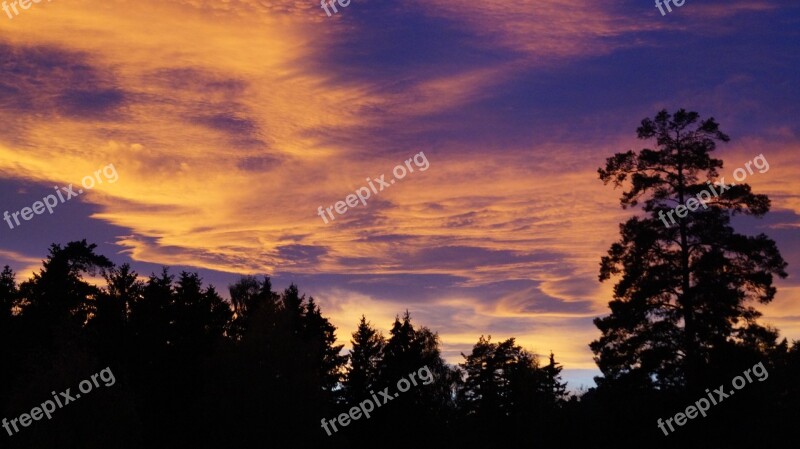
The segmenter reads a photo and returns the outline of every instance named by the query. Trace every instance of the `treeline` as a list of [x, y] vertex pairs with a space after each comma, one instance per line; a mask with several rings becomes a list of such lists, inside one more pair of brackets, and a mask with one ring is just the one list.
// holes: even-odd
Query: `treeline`
[[[62, 410], [50, 420], [36, 421], [17, 434], [1, 436], [12, 447], [148, 448], [251, 447], [361, 447], [411, 445], [430, 447], [462, 441], [466, 444], [493, 445], [500, 441], [511, 447], [524, 446], [534, 432], [542, 443], [557, 438], [552, 422], [567, 395], [553, 354], [545, 364], [511, 340], [496, 342], [482, 336], [460, 366], [450, 366], [441, 358], [439, 335], [425, 327], [415, 326], [408, 312], [397, 318], [385, 337], [363, 317], [352, 335], [352, 350], [346, 355], [336, 343], [335, 327], [324, 317], [313, 298], [302, 295], [294, 284], [278, 294], [268, 278], [243, 277], [230, 288], [230, 303], [193, 273], [170, 274], [166, 268], [143, 283], [129, 265], [116, 266], [85, 241], [53, 246], [39, 273], [19, 284], [7, 265], [0, 277], [0, 412], [9, 419], [29, 411], [56, 390], [74, 389], [87, 376], [109, 366], [117, 380], [115, 386], [94, 392]], [[429, 385], [415, 386], [372, 413], [372, 417], [354, 422], [328, 437], [320, 420], [334, 418], [388, 387], [395, 393], [397, 381], [426, 366], [435, 378]], [[105, 278], [105, 287], [97, 287], [87, 280]]]
[[[471, 448], [630, 448], [645, 445], [658, 448], [778, 448], [799, 441], [793, 423], [800, 414], [800, 344], [783, 342], [729, 346], [713, 352], [705, 368], [706, 387], [731, 389], [731, 379], [761, 361], [769, 374], [766, 380], [754, 382], [668, 436], [657, 427], [657, 419], [669, 419], [707, 394], [681, 386], [665, 387], [640, 379], [637, 374], [598, 379], [599, 387], [569, 398], [553, 354], [543, 362], [510, 339], [496, 342], [482, 336], [458, 366], [447, 365], [441, 357], [437, 333], [423, 326], [415, 326], [407, 312], [395, 320], [388, 335], [382, 335], [363, 316], [352, 335], [352, 351], [346, 355], [336, 343], [335, 329], [311, 297], [302, 296], [295, 284], [277, 293], [267, 278], [243, 277], [230, 288], [230, 303], [193, 273], [170, 274], [166, 268], [143, 283], [128, 265], [116, 266], [85, 241], [53, 246], [39, 273], [20, 284], [7, 266], [0, 276], [0, 413], [9, 420], [29, 411], [57, 391], [73, 389], [87, 376], [109, 366], [116, 378], [114, 386], [97, 390], [56, 413], [51, 420], [38, 420], [11, 437], [1, 430], [4, 447], [145, 448], [289, 448], [456, 447]], [[328, 437], [321, 419], [332, 420], [387, 388], [393, 393], [399, 380], [424, 367], [432, 372], [433, 383], [416, 385], [373, 412], [370, 418], [351, 422]], [[607, 361], [614, 354], [607, 350], [603, 354]]]

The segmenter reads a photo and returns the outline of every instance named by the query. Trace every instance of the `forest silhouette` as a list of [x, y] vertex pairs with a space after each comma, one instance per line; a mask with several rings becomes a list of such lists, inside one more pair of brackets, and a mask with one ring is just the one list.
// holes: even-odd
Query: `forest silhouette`
[[[109, 366], [117, 383], [88, 395], [46, 420], [38, 420], [11, 437], [2, 431], [2, 447], [37, 448], [221, 448], [370, 448], [374, 447], [555, 448], [779, 448], [798, 443], [794, 422], [800, 414], [800, 343], [780, 339], [778, 330], [758, 323], [759, 313], [752, 303], [766, 304], [774, 298], [773, 276], [786, 277], [785, 264], [774, 242], [763, 234], [753, 237], [736, 233], [729, 220], [736, 212], [761, 217], [769, 211], [770, 200], [740, 183], [667, 229], [656, 215], [699, 191], [722, 167], [722, 161], [711, 157], [717, 143], [729, 140], [713, 119], [701, 120], [698, 114], [681, 110], [644, 119], [637, 133], [642, 140], [655, 140], [656, 148], [616, 154], [599, 170], [600, 180], [627, 188], [620, 201], [623, 207], [642, 205], [643, 212], [622, 224], [620, 238], [601, 260], [600, 281], [616, 279], [609, 315], [595, 320], [601, 336], [589, 343], [603, 376], [596, 377], [597, 387], [569, 395], [555, 353], [543, 358], [518, 345], [513, 337], [499, 342], [482, 335], [457, 366], [443, 361], [437, 331], [414, 323], [408, 311], [400, 311], [385, 337], [365, 316], [353, 326], [350, 352], [337, 343], [337, 331], [314, 300], [293, 284], [277, 292], [268, 276], [243, 276], [229, 288], [229, 302], [195, 273], [171, 274], [168, 267], [144, 280], [127, 264], [116, 265], [85, 240], [52, 245], [39, 272], [21, 282], [7, 265], [0, 276], [0, 412], [8, 419], [29, 411], [44, 400]], [[655, 421], [672, 417], [721, 384], [730, 389], [731, 379], [760, 362], [770, 374], [763, 382], [755, 382], [666, 437]], [[321, 419], [339, 415], [425, 365], [434, 374], [434, 382], [414, 388], [330, 436], [321, 427]]]

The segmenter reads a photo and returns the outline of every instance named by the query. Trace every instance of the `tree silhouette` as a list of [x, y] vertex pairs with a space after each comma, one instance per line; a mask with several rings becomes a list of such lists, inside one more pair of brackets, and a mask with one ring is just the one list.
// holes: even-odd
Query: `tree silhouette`
[[28, 317], [43, 320], [45, 326], [55, 326], [68, 323], [78, 326], [84, 325], [94, 311], [93, 302], [101, 292], [99, 288], [83, 280], [83, 274], [95, 275], [98, 269], [109, 268], [113, 265], [106, 257], [94, 253], [95, 246], [83, 240], [79, 242], [70, 242], [64, 247], [55, 244], [51, 246], [48, 258], [44, 261], [43, 268], [29, 280], [22, 283], [20, 287], [21, 293], [26, 300], [23, 306]]
[[[465, 413], [479, 415], [485, 412], [496, 411], [503, 409], [502, 398], [508, 394], [502, 391], [507, 387], [508, 380], [503, 377], [503, 369], [510, 360], [499, 357], [497, 352], [498, 344], [491, 342], [491, 337], [486, 338], [482, 335], [479, 340], [474, 346], [470, 355], [461, 355], [466, 359], [461, 365], [467, 375], [467, 379], [463, 388], [460, 392], [460, 400]], [[513, 340], [506, 341], [513, 345]]]
[[550, 405], [556, 405], [567, 399], [567, 383], [561, 381], [561, 374], [563, 367], [555, 361], [555, 355], [551, 352], [548, 360], [548, 364], [542, 367], [543, 377], [543, 381], [542, 390], [547, 393], [545, 397], [546, 399], [551, 401]]
[[465, 360], [461, 365], [467, 377], [459, 393], [459, 404], [472, 440], [480, 445], [497, 444], [496, 432], [503, 434], [508, 442], [522, 445], [527, 439], [532, 425], [541, 438], [545, 440], [550, 426], [541, 425], [550, 418], [563, 398], [565, 386], [560, 380], [560, 370], [552, 355], [547, 368], [540, 368], [537, 357], [517, 345], [513, 337], [498, 343], [491, 342], [491, 337], [481, 336], [469, 355], [462, 354]]
[[128, 348], [131, 344], [132, 335], [129, 323], [131, 312], [133, 305], [143, 299], [144, 283], [138, 279], [137, 273], [128, 264], [124, 264], [119, 267], [114, 267], [104, 270], [103, 276], [106, 282], [106, 288], [98, 295], [95, 313], [92, 320], [87, 325], [88, 330], [95, 332], [94, 338], [102, 358], [117, 365], [123, 362], [124, 358], [118, 348]]
[[[668, 417], [697, 399], [697, 395], [651, 388], [630, 390], [624, 386], [652, 385], [633, 373], [653, 374], [641, 370], [622, 375], [567, 401], [559, 364], [552, 352], [546, 365], [511, 338], [497, 343], [481, 336], [460, 367], [447, 365], [441, 356], [439, 335], [424, 326], [415, 326], [408, 311], [393, 321], [387, 341], [362, 317], [353, 335], [350, 361], [336, 342], [335, 330], [313, 298], [304, 296], [293, 283], [281, 293], [273, 291], [270, 278], [245, 276], [229, 287], [230, 302], [223, 300], [212, 285], [205, 286], [197, 273], [182, 272], [174, 277], [166, 267], [143, 283], [129, 265], [113, 266], [107, 258], [94, 253], [95, 247], [84, 241], [52, 246], [41, 271], [20, 285], [8, 266], [0, 274], [0, 361], [0, 411], [10, 419], [30, 410], [54, 391], [61, 391], [110, 366], [117, 379], [113, 387], [99, 388], [35, 426], [9, 438], [9, 447], [149, 448], [154, 447], [287, 447], [368, 448], [380, 444], [390, 447], [437, 447], [447, 444], [465, 448], [640, 447], [642, 440], [655, 447], [780, 447], [793, 436], [793, 420], [800, 412], [800, 342], [774, 342], [774, 331], [743, 321], [745, 329], [730, 326], [728, 340], [709, 348], [706, 339], [710, 314], [720, 314], [705, 297], [709, 290], [698, 289], [694, 302], [704, 306], [697, 314], [697, 335], [716, 370], [725, 371], [706, 386], [725, 383], [752, 363], [762, 362], [770, 377], [736, 393], [736, 401], [715, 408], [703, 424], [663, 438], [654, 424], [657, 417]], [[330, 437], [320, 427], [320, 419], [336, 417], [385, 390], [392, 397], [368, 418], [354, 421]], [[398, 382], [414, 372], [418, 383], [399, 395]], [[84, 276], [101, 271], [106, 285], [94, 285]], [[747, 428], [750, 432], [730, 432], [730, 428]], [[423, 383], [422, 368], [432, 376]], [[703, 266], [692, 260], [690, 268]]]
[[401, 322], [397, 316], [390, 331], [390, 336], [384, 348], [380, 371], [381, 384], [392, 384], [411, 371], [416, 369], [424, 363], [423, 348], [411, 321], [410, 315], [407, 310]]
[[352, 335], [350, 357], [350, 363], [345, 382], [348, 400], [354, 402], [369, 397], [369, 392], [377, 387], [379, 368], [382, 362], [382, 356], [386, 342], [381, 333], [373, 328], [363, 314], [356, 331]]
[[673, 206], [682, 205], [705, 190], [719, 177], [722, 161], [711, 157], [717, 142], [729, 140], [713, 119], [699, 120], [699, 114], [681, 109], [673, 115], [661, 110], [653, 119], [645, 118], [636, 133], [640, 139], [655, 139], [657, 148], [616, 154], [608, 159], [605, 168], [598, 169], [601, 181], [619, 186], [629, 181], [629, 190], [622, 192], [621, 203], [623, 208], [636, 205], [642, 200], [646, 217], [633, 217], [620, 226], [621, 240], [612, 245], [601, 264], [600, 281], [607, 280], [616, 275], [622, 276], [614, 288], [614, 300], [609, 303], [611, 315], [594, 320], [603, 336], [590, 344], [603, 375], [597, 382], [624, 381], [661, 388], [698, 387], [705, 384], [699, 377], [702, 368], [707, 368], [715, 353], [731, 346], [774, 345], [777, 334], [756, 324], [760, 313], [748, 304], [754, 300], [766, 305], [774, 296], [773, 275], [785, 276], [785, 263], [772, 240], [763, 234], [753, 237], [737, 234], [730, 225], [731, 215], [742, 213], [760, 217], [769, 210], [770, 202], [766, 196], [753, 194], [747, 183], [716, 188], [720, 196], [709, 195], [706, 208], [697, 208], [699, 201], [692, 204], [697, 210], [677, 217], [677, 225], [668, 226], [660, 217], [669, 215]]
[[[20, 354], [12, 349], [15, 342], [14, 336], [18, 334], [17, 329], [18, 320], [14, 315], [14, 310], [19, 299], [19, 294], [13, 270], [7, 264], [0, 275], [0, 359], [5, 367], [6, 364], [11, 367], [18, 366]], [[8, 403], [10, 392], [9, 386], [14, 376], [13, 369], [0, 369], [0, 405]]]
[[18, 289], [16, 284], [14, 272], [7, 264], [0, 275], [0, 327], [5, 328], [10, 321], [18, 298]]
[[231, 326], [231, 336], [237, 340], [241, 340], [248, 329], [252, 328], [251, 324], [253, 320], [258, 319], [259, 315], [266, 316], [267, 321], [274, 322], [277, 311], [279, 298], [278, 294], [272, 291], [272, 286], [269, 277], [264, 277], [263, 281], [259, 281], [255, 276], [245, 276], [229, 287], [229, 291], [234, 314]]
[[461, 366], [468, 376], [460, 395], [464, 410], [468, 414], [508, 417], [528, 412], [537, 408], [542, 410], [554, 406], [564, 399], [566, 385], [560, 381], [561, 367], [556, 364], [553, 353], [550, 357], [550, 364], [540, 368], [537, 357], [516, 344], [513, 337], [499, 343], [491, 343], [491, 337], [485, 338], [482, 335], [469, 356], [462, 354], [465, 359]]

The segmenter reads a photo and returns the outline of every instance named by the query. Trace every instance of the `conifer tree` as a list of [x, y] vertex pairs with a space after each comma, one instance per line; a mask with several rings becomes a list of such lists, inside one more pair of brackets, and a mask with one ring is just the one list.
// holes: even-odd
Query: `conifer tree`
[[[601, 181], [627, 187], [620, 200], [623, 209], [643, 203], [644, 216], [634, 216], [620, 226], [621, 239], [612, 245], [601, 263], [600, 281], [619, 276], [610, 305], [611, 315], [594, 320], [603, 335], [590, 345], [604, 377], [596, 380], [601, 384], [619, 380], [645, 387], [671, 388], [701, 386], [700, 372], [710, 367], [714, 354], [731, 346], [761, 348], [775, 345], [777, 333], [756, 323], [760, 313], [752, 306], [753, 302], [767, 304], [774, 298], [773, 275], [785, 277], [785, 263], [773, 241], [765, 235], [749, 236], [736, 233], [731, 225], [731, 216], [740, 213], [760, 217], [769, 211], [770, 202], [766, 195], [754, 194], [748, 184], [732, 182], [719, 174], [724, 162], [711, 156], [718, 143], [730, 140], [712, 118], [701, 121], [698, 114], [681, 109], [673, 115], [664, 110], [651, 119], [645, 118], [636, 132], [641, 140], [655, 140], [656, 149], [646, 148], [637, 153], [630, 151], [608, 158], [605, 168], [598, 169]], [[673, 215], [673, 208], [689, 208], [677, 213], [674, 225], [663, 218]]]
[[356, 331], [352, 335], [350, 357], [350, 365], [347, 373], [346, 384], [348, 400], [356, 401], [369, 395], [369, 391], [377, 387], [379, 368], [382, 361], [383, 350], [386, 343], [384, 337], [366, 321], [363, 314]]

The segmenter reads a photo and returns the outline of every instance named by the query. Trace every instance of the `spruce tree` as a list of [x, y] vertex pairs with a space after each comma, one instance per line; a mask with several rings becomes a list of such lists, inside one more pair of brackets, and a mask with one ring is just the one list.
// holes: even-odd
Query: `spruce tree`
[[373, 328], [363, 314], [356, 331], [352, 335], [350, 357], [350, 365], [347, 373], [345, 385], [347, 390], [347, 396], [350, 401], [357, 401], [364, 398], [369, 397], [369, 391], [377, 387], [379, 371], [384, 347], [386, 343], [384, 338], [380, 332]]

